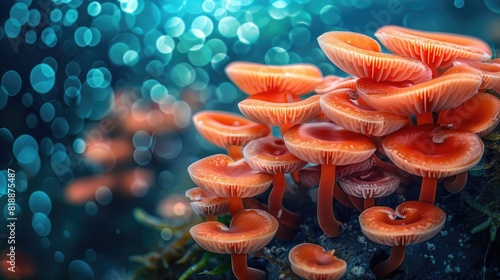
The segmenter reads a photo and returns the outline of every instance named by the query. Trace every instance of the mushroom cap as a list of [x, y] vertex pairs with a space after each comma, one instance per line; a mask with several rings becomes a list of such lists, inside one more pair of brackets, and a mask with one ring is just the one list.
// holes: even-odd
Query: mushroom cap
[[421, 114], [425, 112], [434, 112], [451, 109], [461, 104], [473, 96], [477, 91], [481, 84], [482, 78], [480, 72], [464, 66], [454, 66], [448, 70], [439, 77], [429, 81], [418, 84], [412, 85], [406, 82], [397, 83], [385, 82], [378, 82], [368, 79], [359, 79], [356, 83], [360, 97], [370, 106], [380, 111], [389, 112], [405, 116]]
[[370, 198], [377, 198], [387, 196], [393, 193], [397, 188], [400, 182], [399, 177], [391, 174], [378, 166], [373, 166], [366, 170], [354, 173], [347, 176], [340, 177], [338, 180], [339, 184], [346, 193], [355, 197]]
[[443, 227], [446, 219], [446, 215], [444, 211], [438, 207], [429, 203], [417, 201], [408, 201], [400, 204], [395, 211], [389, 207], [381, 206], [376, 206], [365, 209], [359, 216], [359, 220], [362, 232], [367, 238], [376, 243], [391, 246], [405, 246], [422, 242], [429, 240], [439, 232]]
[[287, 103], [280, 103], [248, 98], [238, 103], [238, 107], [242, 114], [248, 118], [256, 122], [272, 126], [291, 125], [306, 122], [317, 116], [321, 111], [319, 100], [320, 96], [314, 95], [303, 100]]
[[229, 228], [222, 223], [214, 221], [201, 223], [194, 226], [190, 229], [190, 233], [193, 239], [202, 247], [206, 250], [214, 253], [225, 254], [246, 254], [257, 251], [261, 249], [270, 242], [275, 235], [279, 225], [277, 220], [270, 214], [264, 211], [255, 209], [244, 209], [235, 214], [232, 218]]
[[458, 60], [453, 63], [455, 65], [464, 65], [472, 68], [476, 70], [481, 72], [482, 76], [482, 83], [479, 89], [492, 89], [498, 93], [500, 90], [500, 63], [474, 61], [466, 60]]
[[448, 128], [474, 133], [480, 136], [484, 136], [494, 130], [497, 126], [500, 120], [500, 100], [492, 94], [484, 93], [476, 93], [473, 97], [457, 107], [440, 114], [437, 123]]
[[324, 248], [318, 245], [309, 243], [304, 243], [294, 246], [289, 252], [288, 257], [291, 264], [291, 268], [293, 272], [304, 279], [325, 280], [331, 280], [340, 279], [345, 273], [347, 268], [347, 264], [345, 261], [334, 256], [332, 252], [325, 251]]
[[317, 85], [322, 81], [322, 74], [318, 67], [311, 64], [295, 64], [280, 66], [275, 66], [256, 63], [236, 61], [231, 63], [226, 67], [225, 71], [230, 80], [241, 90], [247, 94], [252, 95], [262, 93], [284, 93], [296, 95], [302, 95], [312, 92]]
[[347, 130], [336, 124], [324, 122], [322, 123], [305, 123], [293, 126], [284, 134], [283, 138], [287, 147], [291, 153], [304, 161], [319, 164], [342, 165], [357, 163], [367, 159], [375, 152], [376, 146], [371, 139], [363, 135]]
[[247, 164], [244, 159], [234, 162], [232, 158], [223, 154], [217, 154], [199, 160], [191, 164], [188, 168], [188, 172], [191, 178], [196, 185], [206, 191], [214, 194], [220, 197], [251, 197], [265, 192], [269, 187], [273, 179], [272, 175], [256, 171]]
[[197, 215], [202, 216], [213, 215], [217, 216], [221, 216], [229, 213], [229, 199], [226, 197], [219, 197], [202, 189], [198, 187], [194, 187], [186, 191], [185, 195], [191, 200], [190, 204], [193, 210]]
[[235, 145], [236, 146], [245, 146], [249, 141], [266, 136], [271, 134], [271, 129], [265, 125], [256, 123], [241, 116], [236, 114], [229, 113], [218, 111], [203, 111], [195, 114], [193, 117], [194, 124], [199, 133], [209, 142], [219, 147], [224, 148]]
[[322, 95], [320, 99], [320, 106], [325, 115], [334, 122], [349, 130], [366, 135], [380, 136], [384, 136], [393, 132], [405, 126], [409, 118], [391, 113], [378, 111], [357, 101], [358, 95], [356, 91], [351, 89], [339, 89]]
[[386, 154], [395, 165], [407, 172], [421, 177], [438, 178], [449, 177], [466, 171], [477, 164], [480, 160], [484, 150], [484, 146], [482, 140], [476, 135], [472, 133], [455, 130], [451, 130], [440, 127], [433, 124], [422, 125], [404, 128], [385, 137], [382, 141], [382, 146]]
[[348, 88], [354, 89], [355, 91], [356, 87], [355, 81], [356, 83], [357, 78], [352, 77], [348, 77], [344, 78], [337, 76], [333, 75], [329, 75], [329, 76], [324, 77], [323, 82], [319, 85], [316, 87], [315, 92], [320, 95], [330, 92], [337, 89]]
[[423, 63], [413, 59], [391, 54], [381, 53], [381, 48], [377, 41], [370, 37], [362, 34], [352, 32], [340, 31], [327, 32], [318, 37], [318, 42], [325, 55], [339, 68], [350, 75], [361, 78], [369, 78], [377, 81], [403, 81], [408, 80], [416, 83], [428, 80], [432, 77], [431, 69]]
[[308, 163], [299, 159], [288, 150], [284, 142], [281, 138], [273, 136], [269, 136], [263, 138], [257, 139], [250, 142], [243, 148], [243, 154], [246, 161], [252, 169], [271, 174], [286, 173], [290, 173], [300, 169]]
[[380, 28], [375, 32], [375, 36], [381, 41], [383, 45], [392, 52], [406, 57], [410, 57], [421, 61], [430, 66], [437, 67], [446, 67], [451, 65], [453, 61], [459, 58], [474, 60], [487, 60], [491, 58], [492, 53], [490, 47], [482, 40], [472, 37], [457, 34], [421, 31], [411, 29], [398, 26], [388, 25]]

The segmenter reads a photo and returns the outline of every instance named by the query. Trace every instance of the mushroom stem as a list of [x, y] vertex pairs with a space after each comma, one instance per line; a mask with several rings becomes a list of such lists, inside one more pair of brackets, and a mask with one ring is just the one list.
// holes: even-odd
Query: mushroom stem
[[209, 214], [205, 216], [205, 218], [207, 222], [210, 221], [217, 221], [217, 216]]
[[351, 208], [355, 207], [354, 206], [348, 196], [337, 183], [335, 183], [334, 190], [334, 196], [336, 200], [346, 207]]
[[434, 123], [433, 114], [432, 112], [424, 112], [420, 114], [419, 114], [416, 116], [417, 120], [417, 125], [428, 124], [432, 124]]
[[282, 201], [284, 194], [285, 190], [285, 186], [284, 173], [278, 173], [273, 175], [273, 182], [274, 184], [269, 196], [268, 201], [269, 213], [278, 219], [281, 215], [283, 210], [282, 207]]
[[375, 206], [375, 198], [371, 197], [369, 197], [364, 199], [364, 209], [365, 209]]
[[339, 236], [343, 229], [343, 225], [335, 218], [333, 205], [335, 177], [336, 165], [322, 164], [321, 167], [321, 174], [318, 192], [317, 207], [317, 213], [319, 226], [328, 237], [335, 237]]
[[233, 160], [233, 161], [237, 161], [243, 158], [242, 149], [242, 147], [240, 146], [233, 145], [226, 147], [227, 153]]
[[437, 178], [423, 177], [422, 180], [421, 188], [420, 192], [419, 201], [427, 202], [433, 204], [435, 203], [435, 200], [437, 188]]
[[348, 195], [349, 199], [352, 204], [358, 211], [363, 212], [364, 208], [364, 203], [362, 198], [356, 197], [352, 195]]
[[461, 191], [465, 186], [467, 181], [468, 175], [468, 171], [464, 172], [451, 177], [448, 177], [444, 179], [443, 184], [444, 188], [451, 193], [457, 193]]
[[239, 280], [262, 280], [266, 279], [266, 274], [264, 271], [257, 269], [248, 267], [247, 262], [246, 254], [231, 254], [232, 267], [235, 277]]
[[379, 263], [373, 267], [372, 271], [376, 276], [378, 278], [384, 277], [395, 270], [400, 266], [404, 259], [405, 255], [406, 246], [392, 246], [391, 254], [390, 254], [389, 258]]
[[238, 197], [229, 197], [229, 207], [231, 216], [233, 216], [240, 211], [244, 209], [242, 198]]

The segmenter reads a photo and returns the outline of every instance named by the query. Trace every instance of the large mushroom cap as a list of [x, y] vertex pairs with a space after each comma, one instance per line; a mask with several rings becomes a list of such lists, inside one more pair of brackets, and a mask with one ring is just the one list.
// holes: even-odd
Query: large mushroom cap
[[500, 100], [492, 94], [484, 93], [476, 93], [474, 96], [459, 106], [440, 114], [437, 123], [439, 124], [453, 129], [475, 133], [479, 136], [483, 136], [494, 130], [497, 126], [500, 120]]
[[284, 142], [281, 138], [273, 136], [263, 137], [252, 141], [244, 147], [243, 152], [244, 157], [247, 162], [253, 169], [270, 174], [285, 173], [290, 173], [300, 169], [308, 163], [304, 162], [288, 151]]
[[279, 225], [277, 220], [271, 215], [265, 211], [254, 209], [248, 209], [240, 211], [233, 216], [229, 228], [222, 223], [213, 221], [201, 223], [192, 227], [190, 233], [194, 240], [203, 248], [208, 251], [221, 254], [246, 254], [257, 251], [261, 249], [270, 242], [275, 235]]
[[402, 81], [409, 80], [417, 83], [431, 79], [432, 74], [431, 69], [421, 62], [413, 59], [390, 54], [381, 53], [380, 45], [373, 38], [359, 33], [340, 31], [333, 31], [325, 33], [318, 37], [318, 42], [321, 48], [328, 58], [338, 67], [345, 72], [356, 77], [363, 78], [369, 78], [378, 81]]
[[288, 257], [291, 264], [292, 271], [296, 274], [305, 279], [324, 280], [333, 280], [341, 278], [345, 273], [347, 268], [347, 264], [345, 261], [334, 256], [332, 252], [326, 252], [323, 247], [315, 244], [307, 243], [303, 243], [295, 246], [289, 251]]
[[491, 58], [492, 53], [490, 47], [483, 41], [476, 38], [457, 34], [420, 31], [398, 26], [388, 25], [380, 28], [376, 31], [375, 35], [391, 52], [423, 61], [426, 65], [437, 67], [447, 67], [455, 60], [459, 58], [474, 60], [487, 60]]
[[368, 137], [345, 129], [338, 125], [331, 123], [305, 123], [291, 127], [284, 135], [283, 138], [287, 147], [292, 154], [305, 161], [317, 164], [344, 165], [360, 162], [369, 158], [376, 151], [376, 146]]
[[320, 105], [326, 116], [334, 122], [349, 130], [366, 135], [380, 136], [384, 136], [393, 132], [405, 126], [409, 118], [391, 113], [378, 111], [357, 101], [358, 95], [356, 91], [352, 89], [339, 89], [323, 95], [320, 97]]
[[271, 126], [292, 125], [305, 122], [310, 120], [317, 116], [321, 111], [318, 95], [314, 95], [306, 99], [294, 102], [286, 103], [271, 102], [257, 99], [246, 99], [238, 103], [238, 108], [245, 116], [254, 121], [262, 124], [266, 124]]
[[476, 134], [461, 131], [445, 129], [431, 124], [404, 128], [385, 137], [382, 143], [383, 148], [386, 154], [393, 163], [400, 168], [412, 174], [423, 177], [434, 178], [442, 178], [452, 176], [466, 171], [477, 164], [480, 160], [483, 154], [484, 146], [480, 138]]
[[439, 77], [429, 81], [413, 85], [403, 82], [399, 83], [383, 82], [378, 83], [369, 79], [359, 79], [356, 83], [360, 97], [369, 105], [375, 109], [382, 111], [389, 112], [405, 116], [416, 115], [426, 112], [433, 112], [450, 109], [456, 107], [470, 98], [477, 92], [482, 80], [481, 73], [465, 66], [454, 66], [448, 70]]
[[404, 246], [419, 243], [428, 240], [437, 234], [443, 227], [446, 219], [446, 215], [444, 211], [438, 207], [430, 203], [415, 201], [408, 201], [399, 205], [395, 211], [389, 207], [379, 206], [370, 207], [362, 212], [359, 217], [360, 224], [362, 233], [369, 239], [376, 243], [391, 246]]
[[219, 147], [224, 148], [231, 146], [244, 146], [251, 140], [270, 135], [271, 129], [265, 125], [256, 123], [236, 114], [217, 111], [203, 111], [193, 115], [193, 121], [196, 128], [201, 135], [210, 142]]
[[281, 66], [276, 66], [247, 62], [232, 62], [226, 67], [225, 71], [227, 75], [236, 86], [244, 92], [249, 95], [265, 93], [272, 94], [279, 94], [283, 93], [297, 95], [302, 95], [313, 91], [316, 86], [322, 81], [322, 73], [316, 66], [308, 64], [296, 64]]
[[252, 169], [243, 159], [238, 161], [234, 162], [232, 158], [226, 155], [221, 154], [217, 154], [199, 160], [195, 162], [188, 167], [188, 173], [195, 184], [206, 191], [221, 197], [251, 197], [263, 193], [269, 187], [272, 182], [273, 177], [269, 174], [259, 172]]

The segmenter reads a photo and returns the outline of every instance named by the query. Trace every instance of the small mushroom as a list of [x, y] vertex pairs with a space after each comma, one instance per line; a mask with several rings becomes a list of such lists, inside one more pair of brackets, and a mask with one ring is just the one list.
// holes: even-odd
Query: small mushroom
[[268, 189], [272, 182], [272, 175], [256, 171], [250, 167], [244, 159], [235, 162], [231, 157], [221, 154], [217, 154], [199, 160], [191, 164], [188, 168], [188, 172], [191, 178], [196, 185], [206, 191], [214, 194], [220, 197], [228, 197], [230, 211], [233, 216], [243, 208], [242, 198], [255, 196], [264, 192]]
[[376, 198], [387, 196], [393, 193], [397, 188], [400, 181], [398, 177], [391, 174], [378, 166], [373, 166], [365, 171], [358, 172], [339, 178], [339, 184], [346, 193], [352, 196], [359, 197], [364, 199], [364, 210], [375, 205], [374, 199]]
[[303, 243], [295, 246], [289, 251], [288, 257], [291, 264], [291, 268], [294, 273], [303, 278], [309, 280], [334, 280], [339, 279], [345, 274], [347, 267], [347, 263], [343, 260], [338, 258], [334, 255], [334, 251], [327, 251], [322, 247], [318, 245], [309, 243]]
[[372, 270], [378, 278], [383, 277], [392, 272], [400, 266], [404, 259], [406, 246], [427, 241], [436, 235], [443, 227], [446, 219], [446, 215], [444, 211], [436, 206], [425, 202], [412, 201], [408, 201], [399, 205], [395, 211], [389, 207], [381, 206], [370, 207], [362, 212], [359, 217], [359, 221], [362, 233], [373, 242], [393, 247], [389, 258], [374, 266]]
[[194, 212], [198, 215], [206, 218], [206, 221], [216, 221], [218, 216], [222, 216], [229, 213], [229, 199], [225, 197], [219, 197], [211, 193], [205, 191], [198, 187], [188, 189], [185, 194], [191, 201], [190, 204]]
[[217, 111], [203, 111], [193, 115], [193, 121], [196, 128], [201, 135], [209, 142], [219, 147], [227, 149], [228, 154], [235, 160], [242, 159], [242, 147], [252, 140], [262, 137], [267, 136], [271, 134], [271, 130], [268, 126], [256, 123], [236, 114]]
[[271, 215], [265, 211], [253, 209], [248, 209], [238, 212], [232, 219], [229, 228], [225, 225], [219, 222], [213, 221], [200, 223], [192, 227], [189, 232], [194, 240], [203, 248], [208, 251], [220, 254], [231, 254], [232, 266], [233, 272], [236, 278], [240, 280], [255, 280], [266, 279], [266, 274], [264, 271], [248, 267], [247, 262], [246, 254], [255, 252], [261, 249], [271, 241], [275, 235], [278, 228], [278, 221]]
[[303, 100], [280, 102], [273, 102], [252, 98], [248, 98], [238, 103], [238, 107], [242, 114], [248, 118], [258, 123], [265, 124], [271, 126], [279, 126], [282, 134], [291, 126], [309, 121], [318, 115], [321, 111], [319, 102], [320, 96], [316, 95], [313, 95]]
[[257, 139], [252, 141], [244, 147], [243, 152], [244, 158], [250, 167], [261, 172], [271, 174], [273, 177], [273, 187], [269, 196], [269, 203], [268, 201], [269, 212], [274, 216], [278, 218], [282, 215], [283, 211], [282, 201], [285, 191], [285, 174], [295, 172], [303, 167], [308, 163], [301, 160], [291, 153], [290, 152], [285, 145], [284, 141], [280, 138], [273, 136]]
[[230, 80], [241, 90], [248, 95], [253, 95], [262, 94], [266, 96], [268, 101], [275, 101], [274, 94], [280, 94], [300, 96], [312, 92], [322, 79], [322, 73], [317, 67], [311, 64], [295, 64], [280, 66], [268, 65], [256, 63], [237, 61], [229, 64], [225, 69], [225, 71]]

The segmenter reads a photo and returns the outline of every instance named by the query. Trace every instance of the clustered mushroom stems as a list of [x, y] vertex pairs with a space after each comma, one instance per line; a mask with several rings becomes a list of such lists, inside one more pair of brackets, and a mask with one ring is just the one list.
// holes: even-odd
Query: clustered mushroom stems
[[[302, 161], [320, 165], [317, 201], [317, 222], [325, 235], [333, 239], [341, 234], [344, 226], [334, 215], [334, 198], [346, 207], [356, 206], [361, 212], [359, 219], [362, 231], [371, 241], [390, 246], [392, 250], [389, 258], [375, 265], [371, 271], [378, 277], [384, 277], [398, 268], [403, 262], [407, 245], [425, 241], [437, 234], [444, 225], [446, 214], [435, 205], [438, 182], [450, 193], [459, 193], [466, 184], [469, 170], [479, 162], [484, 151], [484, 145], [480, 137], [494, 130], [500, 119], [500, 100], [494, 95], [484, 92], [488, 90], [498, 91], [500, 87], [500, 72], [487, 72], [488, 67], [500, 67], [500, 60], [491, 61], [492, 52], [488, 45], [480, 39], [454, 34], [426, 32], [395, 26], [383, 26], [374, 35], [392, 53], [383, 55], [379, 42], [369, 36], [347, 31], [327, 32], [318, 37], [319, 47], [333, 64], [352, 77], [348, 79], [331, 75], [323, 77], [318, 67], [307, 64], [274, 66], [248, 62], [232, 62], [226, 68], [227, 77], [249, 97], [237, 104], [251, 132], [231, 126], [231, 121], [222, 124], [214, 124], [222, 130], [206, 133], [201, 122], [196, 127], [207, 140], [226, 149], [236, 165], [246, 161], [261, 177], [240, 183], [242, 190], [261, 180], [260, 194], [267, 189], [264, 181], [271, 178], [274, 183], [268, 199], [268, 210], [281, 226], [273, 232], [298, 229], [298, 222], [285, 222], [296, 215], [284, 208], [282, 204], [287, 182], [284, 172], [267, 173], [253, 167], [244, 149], [251, 142], [272, 135], [270, 127], [279, 126], [286, 150]], [[372, 190], [362, 192], [365, 199], [348, 195], [337, 185], [339, 166], [350, 166], [368, 159], [374, 169], [357, 177], [374, 181], [395, 177], [395, 188], [400, 183], [407, 188], [420, 177], [420, 194], [417, 202], [409, 200], [397, 206], [395, 211], [388, 207], [376, 205]], [[264, 272], [247, 267], [246, 253], [232, 253], [233, 272], [238, 279], [254, 279], [266, 277]], [[201, 189], [208, 189], [215, 177], [226, 176], [226, 189], [233, 178], [222, 171], [212, 178], [208, 175], [189, 174]], [[245, 210], [241, 195], [228, 197], [230, 213], [234, 217]], [[387, 231], [403, 230], [400, 236], [380, 236], [375, 224], [380, 224]], [[301, 184], [301, 173], [295, 169], [290, 176], [296, 184]], [[237, 138], [240, 145], [227, 145], [221, 137]], [[316, 92], [307, 107], [302, 96], [311, 92]], [[483, 119], [473, 116], [484, 112], [488, 117]], [[339, 148], [342, 141], [347, 142], [348, 148]], [[312, 147], [313, 143], [324, 142], [324, 146]], [[473, 98], [475, 107], [466, 103]], [[209, 245], [206, 250], [220, 250]], [[446, 159], [448, 166], [439, 161]], [[426, 228], [422, 233], [416, 228]]]

